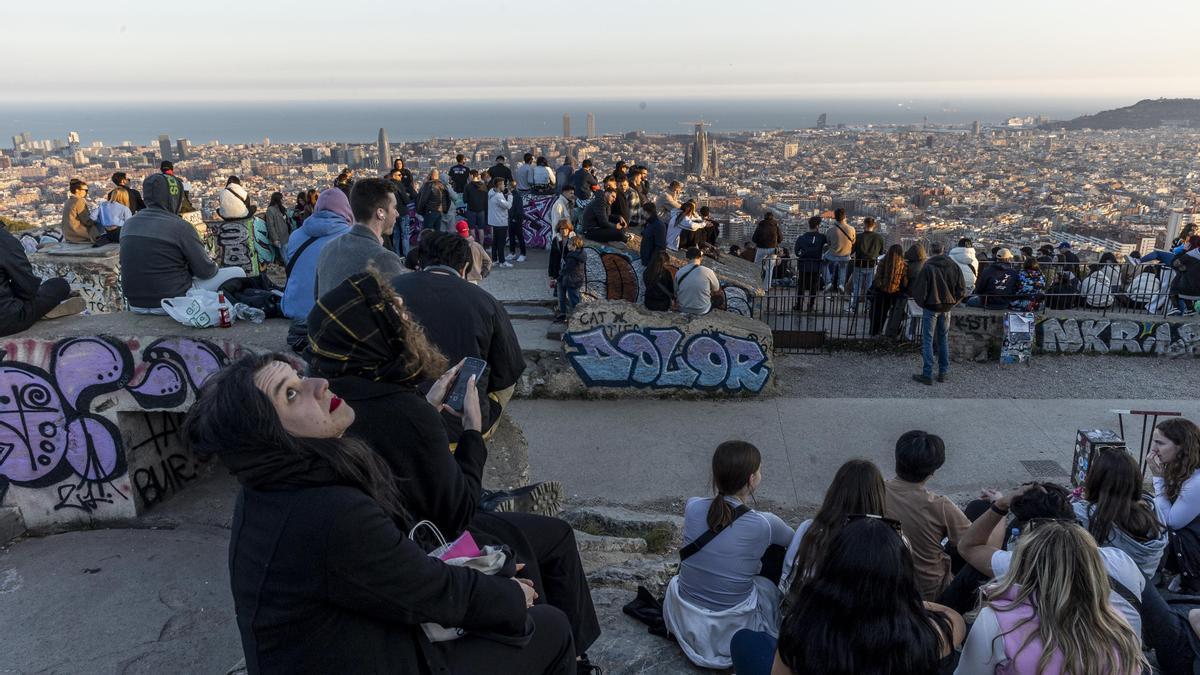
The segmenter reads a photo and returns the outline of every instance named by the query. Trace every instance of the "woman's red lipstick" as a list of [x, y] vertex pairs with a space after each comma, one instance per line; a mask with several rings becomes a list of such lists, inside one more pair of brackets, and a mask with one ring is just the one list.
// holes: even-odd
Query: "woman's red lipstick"
[[343, 401], [340, 397], [334, 395], [331, 396], [331, 400], [329, 408], [329, 412], [333, 412], [339, 407], [340, 407]]

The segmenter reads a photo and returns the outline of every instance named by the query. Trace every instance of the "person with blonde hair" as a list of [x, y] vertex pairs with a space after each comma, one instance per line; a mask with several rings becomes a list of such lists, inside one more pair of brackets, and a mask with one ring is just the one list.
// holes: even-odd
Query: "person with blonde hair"
[[1146, 665], [1138, 632], [1109, 602], [1110, 581], [1094, 538], [1077, 523], [1057, 519], [1033, 522], [1021, 538], [1006, 574], [987, 586], [982, 607], [963, 648], [956, 675], [1068, 673], [1082, 675], [1137, 675]]
[[123, 187], [117, 187], [109, 192], [106, 199], [97, 206], [95, 221], [105, 229], [104, 238], [107, 244], [119, 242], [120, 227], [133, 215], [133, 201], [129, 190]]
[[1159, 518], [1166, 527], [1170, 536], [1165, 558], [1167, 571], [1179, 574], [1178, 584], [1181, 591], [1192, 594], [1200, 593], [1200, 427], [1188, 419], [1177, 417], [1160, 422], [1153, 432], [1148, 466], [1152, 474], [1155, 494], [1155, 507]]

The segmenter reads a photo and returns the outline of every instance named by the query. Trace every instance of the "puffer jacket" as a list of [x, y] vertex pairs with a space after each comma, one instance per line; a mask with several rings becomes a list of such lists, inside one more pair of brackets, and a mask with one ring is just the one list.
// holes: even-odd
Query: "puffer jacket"
[[949, 258], [959, 265], [964, 278], [964, 282], [968, 288], [975, 288], [979, 266], [979, 262], [974, 248], [956, 247], [950, 250], [948, 254]]
[[349, 231], [352, 225], [343, 215], [325, 209], [315, 212], [304, 221], [301, 227], [292, 233], [288, 240], [286, 253], [289, 263], [304, 243], [311, 239], [317, 239], [306, 248], [295, 262], [287, 280], [282, 301], [282, 309], [285, 317], [304, 320], [315, 304], [317, 263], [323, 248], [331, 241]]

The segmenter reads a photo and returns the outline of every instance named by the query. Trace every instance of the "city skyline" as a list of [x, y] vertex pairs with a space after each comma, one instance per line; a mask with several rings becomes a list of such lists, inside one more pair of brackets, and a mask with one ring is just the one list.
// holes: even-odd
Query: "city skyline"
[[[1200, 58], [1200, 46], [1190, 33], [1200, 16], [1196, 3], [1144, 2], [1131, 12], [1128, 3], [1013, 0], [1002, 7], [965, 5], [923, 0], [900, 4], [869, 0], [841, 5], [764, 2], [752, 6], [701, 0], [688, 4], [609, 1], [613, 15], [634, 16], [620, 42], [638, 64], [632, 69], [595, 68], [582, 74], [572, 58], [547, 62], [518, 83], [498, 81], [486, 66], [499, 51], [524, 49], [527, 15], [502, 4], [465, 0], [455, 6], [455, 31], [443, 38], [430, 31], [339, 40], [361, 25], [419, 25], [445, 21], [444, 9], [433, 5], [374, 5], [358, 0], [338, 5], [343, 26], [324, 18], [329, 9], [313, 0], [297, 0], [287, 9], [217, 0], [198, 10], [180, 5], [149, 5], [132, 14], [77, 0], [52, 5], [16, 5], [6, 8], [10, 25], [22, 27], [0, 46], [0, 58], [23, 65], [0, 74], [0, 101], [136, 102], [140, 101], [427, 100], [519, 100], [689, 97], [856, 98], [867, 96], [952, 96], [958, 99], [993, 96], [1116, 96], [1132, 99], [1200, 94], [1200, 74], [1192, 67]], [[578, 18], [572, 12], [538, 12], [539, 35], [575, 35]], [[116, 62], [133, 74], [140, 86], [113, 87], [108, 73]], [[683, 28], [696, 49], [679, 50], [677, 42], [661, 39], [663, 26]], [[171, 57], [155, 52], [131, 58], [130, 45], [164, 43]], [[82, 65], [78, 53], [53, 47], [61, 43], [89, 45]], [[288, 50], [263, 37], [266, 32], [287, 36]], [[335, 50], [310, 49], [305, 45], [327, 45]]]

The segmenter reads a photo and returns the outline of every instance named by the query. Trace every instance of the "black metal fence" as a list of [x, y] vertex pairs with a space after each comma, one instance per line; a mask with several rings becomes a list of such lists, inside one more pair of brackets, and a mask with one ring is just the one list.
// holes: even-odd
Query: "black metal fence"
[[[874, 282], [876, 270], [856, 268], [850, 263], [844, 276], [833, 276], [823, 260], [821, 272], [813, 273], [796, 268], [797, 261], [776, 258], [762, 260], [763, 278], [769, 273], [772, 282], [767, 294], [755, 300], [753, 315], [772, 327], [776, 350], [795, 353], [818, 351], [832, 341], [883, 339], [919, 340], [921, 311], [904, 290], [894, 293], [883, 293]], [[969, 293], [981, 277], [997, 280], [997, 286], [1012, 289], [1011, 293], [992, 295], [970, 295], [963, 304], [988, 310], [1045, 313], [1068, 310], [1087, 310], [1102, 317], [1110, 315], [1158, 317], [1195, 312], [1200, 298], [1171, 293], [1175, 271], [1163, 264], [1103, 263], [1044, 263], [1028, 269], [1020, 262], [990, 270], [991, 262], [981, 262], [967, 284]]]

